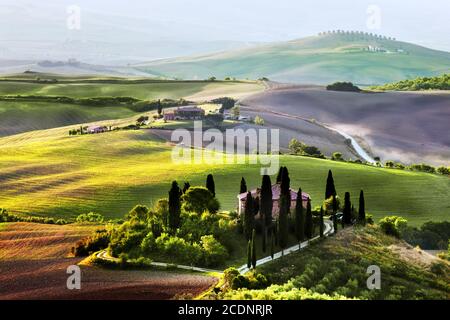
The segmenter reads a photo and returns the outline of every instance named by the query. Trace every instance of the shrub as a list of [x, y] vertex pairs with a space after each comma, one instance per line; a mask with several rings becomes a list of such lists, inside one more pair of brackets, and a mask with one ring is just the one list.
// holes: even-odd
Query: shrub
[[86, 256], [100, 250], [105, 249], [108, 247], [110, 240], [111, 233], [104, 229], [102, 230], [98, 230], [91, 236], [87, 238], [78, 241], [71, 251], [73, 255], [77, 257]]
[[450, 167], [448, 167], [440, 166], [442, 167], [438, 167], [437, 170], [438, 173], [444, 175], [450, 175]]
[[81, 214], [76, 218], [76, 222], [81, 223], [89, 222], [90, 223], [100, 223], [104, 222], [104, 217], [100, 214], [92, 212], [85, 214]]
[[201, 237], [201, 243], [204, 255], [205, 263], [208, 266], [212, 266], [222, 264], [228, 256], [228, 253], [221, 243], [216, 240], [212, 235], [206, 235]]
[[265, 122], [263, 118], [259, 116], [256, 116], [254, 119], [254, 124], [262, 126], [264, 126]]
[[395, 216], [388, 216], [383, 218], [379, 221], [379, 225], [382, 230], [385, 234], [400, 238], [402, 229], [406, 227], [407, 223], [407, 220], [401, 217]]

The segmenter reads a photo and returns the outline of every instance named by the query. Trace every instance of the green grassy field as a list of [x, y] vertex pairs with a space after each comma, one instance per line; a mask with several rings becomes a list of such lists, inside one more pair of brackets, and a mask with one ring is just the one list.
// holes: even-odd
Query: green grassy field
[[[155, 61], [140, 65], [139, 69], [150, 73], [154, 72], [168, 76], [186, 79], [203, 78], [215, 76], [221, 79], [225, 77], [231, 77], [255, 79], [262, 77], [267, 77], [272, 80], [305, 83], [327, 84], [337, 81], [349, 81], [361, 85], [379, 84], [422, 76], [429, 76], [441, 74], [450, 71], [450, 53], [433, 50], [408, 43], [391, 40], [383, 40], [373, 37], [358, 35], [333, 34], [324, 36], [314, 36], [293, 41], [259, 46], [243, 49], [193, 57], [187, 57]], [[371, 52], [367, 50], [368, 46], [380, 48], [386, 52]]]
[[[95, 211], [111, 218], [121, 217], [138, 203], [150, 205], [160, 198], [166, 196], [172, 180], [188, 181], [193, 185], [204, 185], [207, 173], [213, 173], [216, 181], [216, 192], [224, 210], [236, 209], [240, 178], [244, 176], [249, 187], [260, 186], [259, 166], [250, 164], [234, 165], [181, 164], [172, 162], [170, 145], [160, 139], [149, 130], [111, 132], [102, 134], [68, 137], [67, 132], [69, 128], [60, 128], [0, 138], [0, 206], [15, 212], [62, 217], [73, 217], [81, 213]], [[295, 156], [280, 156], [281, 164], [289, 167], [292, 187], [296, 188], [300, 186], [313, 197], [313, 206], [320, 204], [323, 196], [328, 168], [333, 171], [337, 191], [342, 196], [346, 190], [351, 192], [353, 202], [357, 205], [357, 196], [361, 187], [365, 192], [367, 210], [378, 218], [384, 215], [398, 214], [404, 216], [414, 225], [430, 220], [447, 220], [450, 206], [450, 181], [448, 177], [414, 172], [387, 169]]]
[[[149, 80], [141, 82], [135, 82], [125, 79], [119, 80], [115, 79], [112, 83], [96, 82], [91, 78], [88, 83], [86, 79], [64, 78], [66, 82], [53, 84], [45, 83], [35, 83], [25, 77], [19, 81], [0, 81], [0, 95], [26, 95], [63, 96], [75, 98], [118, 97], [126, 96], [144, 100], [167, 99], [184, 99], [197, 102], [206, 101], [214, 98], [226, 96], [239, 98], [264, 90], [263, 84], [256, 82], [235, 81], [219, 82], [195, 81], [159, 81]], [[50, 101], [0, 101], [0, 137], [13, 134], [34, 130], [53, 128], [68, 125], [110, 119], [118, 119], [138, 114], [123, 105], [99, 106], [90, 106], [61, 103]]]
[[83, 81], [78, 82], [60, 83], [38, 83], [22, 81], [17, 82], [9, 81], [0, 81], [0, 95], [14, 95], [21, 94], [51, 96], [64, 96], [76, 98], [103, 97], [107, 96], [116, 97], [128, 96], [143, 100], [168, 99], [178, 99], [182, 98], [194, 100], [212, 96], [217, 97], [225, 95], [237, 96], [262, 90], [263, 86], [257, 82], [235, 81], [220, 81], [215, 82], [203, 81], [150, 81], [143, 83], [128, 82], [124, 80], [111, 83], [96, 82], [92, 82], [87, 83]]

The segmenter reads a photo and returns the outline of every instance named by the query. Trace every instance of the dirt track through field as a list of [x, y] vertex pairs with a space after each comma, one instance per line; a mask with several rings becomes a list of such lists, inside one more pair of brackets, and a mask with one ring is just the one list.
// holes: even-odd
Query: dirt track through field
[[334, 151], [342, 151], [345, 159], [349, 156], [344, 139], [339, 140], [334, 133], [323, 131], [318, 128], [312, 130], [307, 121], [302, 121], [294, 118], [290, 120], [270, 113], [275, 112], [319, 121], [340, 130], [365, 143], [375, 156], [379, 156], [384, 160], [395, 160], [407, 163], [425, 162], [436, 165], [448, 165], [450, 157], [450, 137], [448, 129], [448, 119], [450, 119], [450, 92], [397, 92], [375, 93], [356, 93], [328, 91], [321, 87], [292, 86], [288, 87], [279, 86], [274, 89], [252, 96], [242, 100], [242, 111], [251, 115], [261, 114], [269, 126], [281, 128], [281, 139], [288, 140], [296, 134], [307, 144], [314, 144], [328, 154]]

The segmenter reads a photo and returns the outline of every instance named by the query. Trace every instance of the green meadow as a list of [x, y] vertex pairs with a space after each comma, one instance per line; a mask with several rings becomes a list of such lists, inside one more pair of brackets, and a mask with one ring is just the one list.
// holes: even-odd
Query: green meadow
[[[265, 88], [261, 83], [249, 81], [161, 81], [145, 79], [138, 80], [118, 79], [84, 79], [55, 77], [60, 83], [41, 83], [29, 78], [30, 74], [17, 78], [4, 78], [0, 83], [0, 96], [58, 96], [74, 98], [123, 97], [131, 97], [141, 100], [172, 99], [184, 99], [196, 102], [208, 101], [214, 98], [226, 96], [238, 98], [261, 91]], [[33, 130], [54, 128], [68, 125], [85, 123], [102, 120], [124, 118], [139, 114], [129, 109], [126, 105], [118, 104], [103, 106], [98, 106], [62, 103], [54, 101], [36, 100], [31, 99], [27, 100], [0, 100], [0, 137]], [[45, 75], [46, 79], [52, 79], [52, 75]]]
[[[172, 180], [176, 180], [181, 184], [187, 180], [193, 185], [204, 185], [207, 173], [212, 173], [215, 179], [217, 196], [224, 210], [234, 210], [237, 205], [237, 194], [241, 177], [244, 176], [249, 187], [257, 187], [261, 184], [260, 166], [251, 164], [192, 164], [174, 163], [171, 158], [172, 146], [160, 138], [152, 130], [120, 131], [94, 135], [68, 136], [67, 132], [71, 127], [31, 132], [0, 139], [0, 206], [13, 212], [60, 217], [73, 217], [79, 214], [94, 211], [111, 218], [120, 218], [136, 204], [153, 205], [160, 197], [166, 197]], [[282, 155], [279, 163], [289, 168], [292, 188], [300, 187], [311, 195], [313, 206], [320, 205], [324, 195], [325, 183], [328, 170], [332, 169], [338, 194], [342, 197], [345, 191], [351, 192], [353, 202], [357, 207], [357, 198], [360, 189], [364, 189], [367, 209], [377, 219], [385, 215], [397, 214], [405, 217], [415, 226], [429, 220], [447, 220], [450, 204], [450, 180], [443, 176], [375, 167], [303, 157]]]

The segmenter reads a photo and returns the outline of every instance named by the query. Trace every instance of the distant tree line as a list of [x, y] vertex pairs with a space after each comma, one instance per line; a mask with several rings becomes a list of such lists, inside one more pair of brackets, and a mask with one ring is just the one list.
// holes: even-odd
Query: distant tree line
[[433, 90], [450, 90], [450, 74], [447, 73], [440, 76], [430, 77], [419, 77], [415, 79], [407, 80], [403, 80], [398, 82], [390, 83], [384, 85], [371, 87], [371, 89], [384, 91], [388, 90], [401, 91], [410, 91]]

